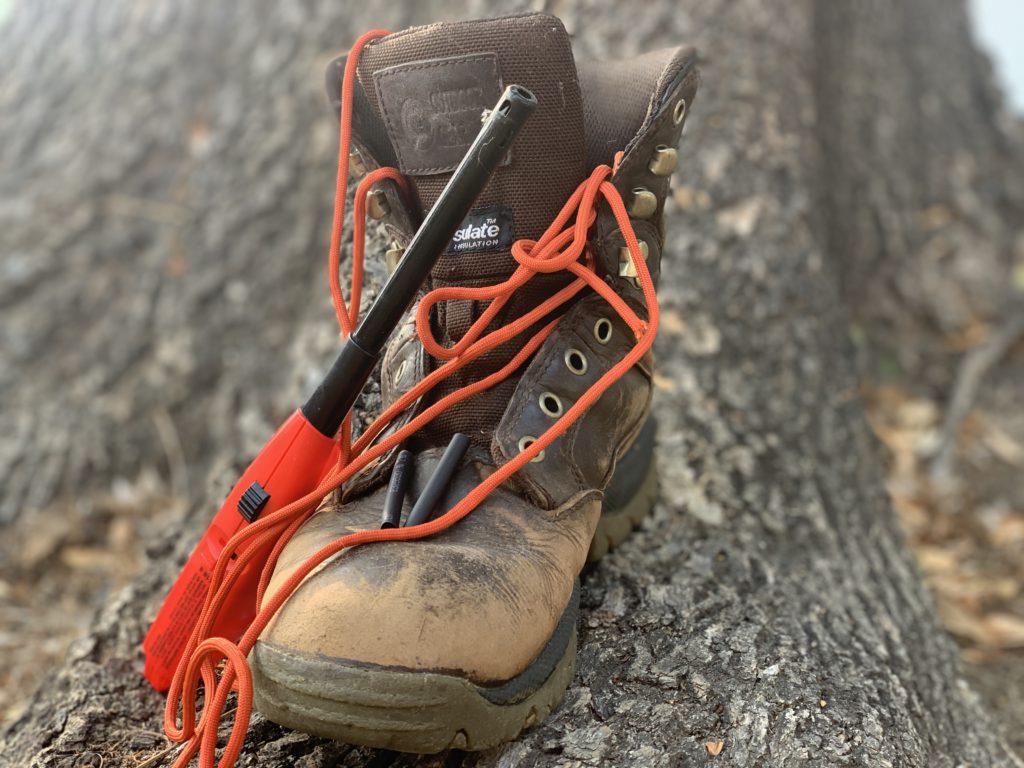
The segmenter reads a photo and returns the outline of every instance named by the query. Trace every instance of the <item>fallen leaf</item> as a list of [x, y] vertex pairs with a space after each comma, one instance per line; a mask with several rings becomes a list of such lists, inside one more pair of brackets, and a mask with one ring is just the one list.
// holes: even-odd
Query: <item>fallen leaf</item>
[[947, 547], [941, 547], [925, 545], [917, 546], [916, 552], [919, 564], [923, 571], [930, 573], [949, 571], [955, 570], [959, 564], [959, 559], [956, 552]]
[[897, 414], [900, 425], [910, 430], [929, 428], [937, 423], [939, 414], [937, 406], [933, 401], [921, 398], [906, 399], [899, 409]]
[[957, 568], [944, 573], [929, 573], [928, 581], [936, 591], [949, 598], [958, 600], [964, 605], [972, 605], [982, 601], [1006, 601], [1014, 598], [1019, 589], [1016, 579], [1009, 577], [993, 577], [979, 576], [966, 569]]
[[653, 377], [654, 386], [659, 390], [669, 393], [675, 393], [677, 388], [675, 382], [671, 379], [656, 372]]
[[988, 615], [983, 623], [988, 635], [990, 644], [1003, 649], [1019, 648], [1024, 647], [1024, 617], [1002, 613]]
[[991, 331], [990, 326], [976, 318], [972, 317], [962, 329], [946, 334], [943, 338], [943, 342], [947, 349], [956, 352], [966, 352], [978, 346], [984, 342]]
[[1013, 272], [1013, 285], [1019, 290], [1024, 290], [1024, 263], [1022, 263], [1017, 265]]
[[1024, 515], [1020, 514], [1011, 514], [1002, 518], [997, 524], [991, 535], [991, 540], [996, 546], [1003, 547], [1021, 542], [1024, 542]]
[[106, 571], [114, 571], [124, 564], [120, 554], [100, 547], [74, 546], [65, 546], [61, 552], [61, 560], [63, 564], [75, 570]]
[[27, 571], [34, 568], [55, 555], [65, 540], [70, 536], [71, 528], [71, 515], [61, 513], [48, 519], [47, 525], [34, 527], [30, 535], [25, 538], [17, 549], [17, 556], [20, 561], [21, 567]]
[[724, 746], [724, 741], [707, 741], [705, 744], [706, 749], [710, 755], [715, 756], [719, 755], [722, 751]]
[[691, 187], [681, 186], [673, 191], [673, 197], [681, 209], [686, 210], [697, 208], [705, 210], [711, 207], [711, 199], [709, 194], [703, 190], [697, 190]]
[[936, 602], [939, 617], [942, 623], [950, 633], [961, 638], [987, 644], [987, 639], [978, 616], [962, 607], [957, 601], [949, 599], [939, 592]]
[[135, 523], [131, 518], [123, 517], [118, 517], [113, 520], [107, 533], [107, 542], [110, 549], [119, 552], [127, 552], [132, 545], [136, 536]]
[[943, 227], [949, 224], [953, 219], [953, 212], [947, 207], [940, 204], [932, 205], [920, 212], [920, 220], [923, 227], [927, 230], [932, 231]]
[[659, 330], [672, 334], [679, 335], [685, 331], [686, 326], [680, 313], [674, 310], [668, 309], [661, 312]]
[[734, 205], [719, 211], [716, 216], [717, 223], [724, 229], [742, 238], [747, 238], [753, 233], [760, 218], [763, 207], [763, 201], [758, 197], [751, 197]]
[[984, 444], [1000, 459], [1006, 463], [1020, 467], [1024, 466], [1024, 447], [998, 426], [989, 422], [982, 437]]

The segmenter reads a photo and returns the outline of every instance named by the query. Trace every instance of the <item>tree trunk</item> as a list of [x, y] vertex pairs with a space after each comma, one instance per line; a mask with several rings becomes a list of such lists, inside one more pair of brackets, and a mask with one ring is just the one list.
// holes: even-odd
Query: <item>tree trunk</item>
[[[659, 390], [661, 498], [652, 521], [584, 578], [579, 671], [563, 705], [545, 724], [490, 753], [423, 758], [377, 753], [307, 737], [255, 718], [243, 761], [252, 765], [720, 765], [1023, 766], [962, 676], [954, 645], [940, 628], [884, 491], [879, 456], [858, 393], [856, 350], [874, 371], [891, 355], [926, 385], [948, 384], [948, 359], [935, 334], [999, 306], [1024, 205], [1019, 144], [1002, 120], [985, 64], [972, 47], [962, 0], [648, 2], [628, 11], [592, 1], [549, 3], [574, 33], [579, 57], [623, 55], [680, 42], [696, 43], [704, 55], [704, 85], [684, 138], [663, 274]], [[232, 479], [315, 378], [337, 345], [324, 277], [336, 132], [319, 93], [323, 64], [364, 30], [494, 13], [485, 3], [371, 4], [96, 0], [21, 1], [0, 25], [0, 235], [4, 323], [0, 356], [0, 520], [45, 525], [38, 511], [55, 499], [86, 499], [154, 464], [189, 507], [153, 538], [144, 575], [109, 602], [0, 743], [9, 765], [132, 765], [160, 751], [161, 699], [142, 680], [140, 640], [172, 578]], [[929, 220], [942, 208], [955, 218], [951, 242], [937, 259], [929, 248]], [[954, 298], [931, 289], [948, 270], [964, 275]], [[502, 13], [531, 7], [509, 1]]]

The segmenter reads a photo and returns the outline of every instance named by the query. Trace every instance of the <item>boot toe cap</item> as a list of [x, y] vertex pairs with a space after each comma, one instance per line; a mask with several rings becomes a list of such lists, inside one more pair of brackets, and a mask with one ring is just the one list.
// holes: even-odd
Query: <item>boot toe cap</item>
[[[376, 543], [341, 552], [308, 577], [285, 603], [261, 637], [261, 641], [303, 656], [335, 658], [340, 663], [457, 674], [479, 684], [505, 681], [522, 672], [547, 644], [571, 597], [574, 580], [584, 560], [589, 542], [590, 521], [568, 527], [560, 514], [557, 521], [509, 493], [498, 491], [465, 519], [440, 535], [420, 541]], [[270, 587], [271, 594], [303, 560], [325, 544], [351, 531], [378, 526], [383, 498], [382, 491], [346, 505], [342, 510], [324, 509], [306, 524], [283, 552]], [[587, 499], [566, 512], [596, 519], [598, 501]]]

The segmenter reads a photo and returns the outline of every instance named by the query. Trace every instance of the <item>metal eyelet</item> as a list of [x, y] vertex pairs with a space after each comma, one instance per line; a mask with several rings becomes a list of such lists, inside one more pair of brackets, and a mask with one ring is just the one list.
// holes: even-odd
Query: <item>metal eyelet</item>
[[673, 111], [673, 120], [674, 124], [679, 125], [685, 117], [687, 106], [685, 99], [680, 99], [676, 104]]
[[678, 153], [677, 149], [664, 145], [657, 145], [648, 165], [648, 169], [653, 175], [661, 177], [666, 177], [672, 174], [678, 163]]
[[400, 261], [404, 254], [404, 249], [397, 242], [393, 241], [390, 247], [385, 254], [385, 263], [389, 275], [395, 272]]
[[570, 372], [576, 375], [584, 375], [588, 369], [588, 362], [584, 353], [575, 348], [570, 348], [565, 352], [564, 359], [566, 365]]
[[611, 321], [603, 317], [596, 320], [593, 330], [593, 334], [595, 338], [600, 344], [605, 345], [611, 340], [613, 329]]
[[361, 178], [367, 174], [367, 169], [361, 154], [358, 150], [353, 150], [349, 156], [349, 172], [352, 177], [357, 179]]
[[651, 191], [643, 187], [637, 187], [632, 190], [627, 207], [627, 211], [630, 217], [643, 219], [651, 216], [658, 210], [658, 197]]
[[366, 215], [373, 220], [382, 220], [390, 214], [390, 206], [386, 194], [383, 189], [374, 189], [366, 198]]
[[557, 418], [561, 416], [563, 412], [563, 405], [561, 399], [556, 394], [549, 392], [543, 392], [539, 398], [539, 405], [543, 413], [552, 418]]
[[[520, 453], [526, 450], [537, 440], [534, 436], [527, 435], [520, 438], [518, 445]], [[531, 463], [537, 463], [543, 460], [545, 456], [545, 452], [543, 449], [538, 455], [531, 460]]]
[[[628, 279], [635, 287], [639, 288], [641, 284], [639, 280], [639, 274], [628, 246], [623, 246], [619, 248], [619, 277]], [[639, 240], [638, 245], [642, 258], [646, 262], [649, 256], [649, 248], [645, 240]]]

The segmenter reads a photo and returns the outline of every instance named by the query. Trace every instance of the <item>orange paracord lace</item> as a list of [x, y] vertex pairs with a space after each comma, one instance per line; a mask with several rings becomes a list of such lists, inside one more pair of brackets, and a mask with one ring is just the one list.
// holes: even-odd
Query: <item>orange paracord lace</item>
[[[511, 249], [518, 266], [509, 279], [495, 285], [477, 288], [449, 287], [430, 291], [420, 302], [416, 318], [418, 336], [429, 354], [444, 362], [386, 410], [352, 445], [350, 418], [339, 431], [342, 459], [310, 494], [252, 523], [228, 541], [216, 564], [204, 606], [172, 682], [165, 709], [164, 728], [171, 741], [188, 742], [174, 763], [184, 767], [198, 754], [202, 768], [214, 767], [219, 725], [229, 693], [237, 690], [237, 707], [229, 739], [222, 752], [219, 766], [233, 766], [242, 748], [253, 705], [253, 683], [246, 657], [278, 609], [316, 567], [344, 549], [375, 542], [416, 540], [442, 532], [470, 513], [495, 489], [554, 442], [646, 354], [654, 342], [659, 316], [654, 286], [620, 195], [608, 180], [613, 169], [602, 164], [576, 190], [539, 241], [518, 240]], [[363, 531], [340, 537], [313, 554], [268, 598], [266, 591], [278, 557], [295, 531], [312, 515], [323, 498], [370, 463], [407, 439], [444, 411], [506, 379], [527, 362], [555, 328], [560, 318], [553, 319], [527, 340], [517, 354], [500, 369], [441, 398], [380, 443], [372, 444], [389, 423], [437, 384], [482, 355], [525, 332], [588, 287], [599, 293], [627, 324], [637, 339], [635, 346], [587, 390], [550, 428], [519, 454], [501, 466], [444, 515], [417, 526]], [[356, 67], [360, 52], [368, 42], [390, 33], [375, 29], [355, 42], [347, 61], [343, 80], [339, 159], [329, 264], [332, 297], [343, 337], [352, 332], [358, 319], [362, 283], [366, 196], [374, 183], [389, 178], [405, 190], [407, 182], [396, 169], [383, 168], [370, 172], [357, 186], [355, 201], [350, 303], [346, 305], [339, 282], [339, 259], [344, 212]], [[601, 199], [610, 206], [635, 264], [649, 320], [639, 317], [596, 272], [586, 238]], [[273, 542], [271, 553], [262, 574], [258, 591], [259, 612], [237, 645], [224, 638], [209, 637], [212, 623], [237, 578], [258, 553]], [[570, 271], [576, 279], [522, 317], [485, 334], [488, 325], [516, 291], [538, 273]], [[459, 343], [447, 349], [434, 339], [429, 320], [431, 308], [441, 301], [490, 302]], [[196, 698], [200, 681], [205, 701], [197, 723]], [[179, 702], [182, 714], [180, 727], [177, 720]]]

